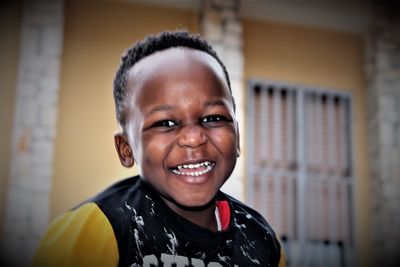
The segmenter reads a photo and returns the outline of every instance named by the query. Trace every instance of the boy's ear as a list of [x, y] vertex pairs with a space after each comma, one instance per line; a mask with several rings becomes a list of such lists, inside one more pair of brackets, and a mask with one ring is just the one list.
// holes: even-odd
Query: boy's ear
[[115, 147], [117, 151], [120, 161], [123, 166], [128, 168], [133, 166], [134, 164], [134, 159], [132, 150], [127, 139], [126, 135], [125, 135], [121, 133], [117, 133], [115, 134], [114, 135]]

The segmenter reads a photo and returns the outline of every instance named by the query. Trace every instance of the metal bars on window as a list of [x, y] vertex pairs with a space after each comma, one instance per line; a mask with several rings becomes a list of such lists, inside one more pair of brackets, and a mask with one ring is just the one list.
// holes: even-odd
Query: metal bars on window
[[248, 97], [246, 154], [247, 182], [246, 201], [263, 214], [280, 235], [285, 247], [289, 266], [351, 266], [354, 246], [352, 227], [353, 183], [351, 158], [351, 100], [350, 95], [342, 92], [297, 86], [269, 81], [253, 81], [249, 83]]

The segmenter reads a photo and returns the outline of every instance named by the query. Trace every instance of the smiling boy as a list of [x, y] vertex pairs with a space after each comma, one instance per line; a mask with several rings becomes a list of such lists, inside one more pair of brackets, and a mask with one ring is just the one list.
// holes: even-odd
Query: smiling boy
[[225, 67], [210, 46], [203, 40], [186, 32], [164, 32], [158, 35], [150, 36], [127, 51], [117, 72], [114, 84], [114, 94], [118, 122], [121, 130], [115, 134], [115, 146], [122, 165], [126, 167], [137, 166], [139, 175], [114, 184], [99, 195], [63, 215], [51, 224], [39, 247], [34, 261], [34, 265], [110, 266], [284, 266], [283, 249], [270, 226], [260, 214], [219, 190], [232, 173], [239, 155], [239, 135], [229, 77]]

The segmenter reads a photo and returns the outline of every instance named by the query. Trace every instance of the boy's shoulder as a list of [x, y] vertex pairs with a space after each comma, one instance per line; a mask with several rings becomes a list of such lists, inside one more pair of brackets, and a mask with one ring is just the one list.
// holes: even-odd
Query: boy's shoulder
[[142, 187], [142, 180], [139, 175], [131, 177], [115, 182], [102, 191], [93, 197], [85, 201], [84, 203], [93, 202], [99, 205], [103, 203], [117, 201], [127, 197], [127, 194], [136, 192], [138, 190]]
[[82, 203], [82, 204], [91, 203], [95, 203], [111, 222], [113, 218], [122, 224], [124, 220], [129, 220], [131, 216], [126, 216], [133, 211], [135, 213], [142, 212], [148, 209], [151, 205], [148, 200], [154, 197], [154, 192], [146, 182], [138, 175], [137, 176], [129, 177], [114, 183], [98, 194]]

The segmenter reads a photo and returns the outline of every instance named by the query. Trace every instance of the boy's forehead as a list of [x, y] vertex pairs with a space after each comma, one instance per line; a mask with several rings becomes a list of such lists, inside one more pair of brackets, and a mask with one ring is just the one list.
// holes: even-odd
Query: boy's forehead
[[207, 53], [199, 50], [185, 47], [175, 47], [159, 51], [144, 58], [137, 62], [128, 72], [127, 78], [128, 82], [140, 83], [141, 78], [152, 77], [167, 70], [173, 70], [178, 73], [186, 71], [185, 66], [193, 66], [193, 64], [200, 65], [209, 69], [223, 81], [227, 87], [227, 83], [223, 69], [216, 59]]

